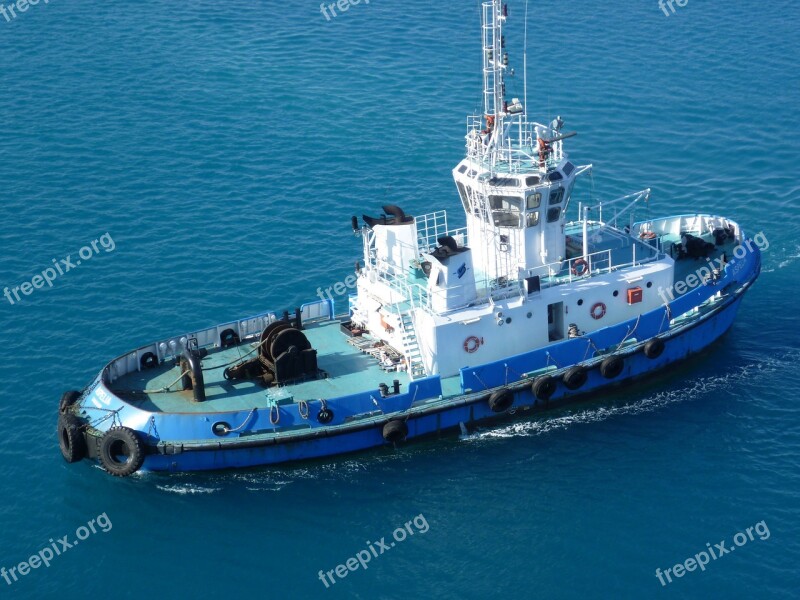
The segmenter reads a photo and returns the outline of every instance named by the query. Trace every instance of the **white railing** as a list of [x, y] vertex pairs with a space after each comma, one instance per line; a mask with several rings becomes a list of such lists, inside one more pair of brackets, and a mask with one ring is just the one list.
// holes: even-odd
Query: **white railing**
[[[631, 267], [639, 266], [658, 260], [659, 252], [651, 246], [633, 241], [631, 260], [613, 263], [613, 249], [604, 250], [584, 256], [579, 256], [566, 261], [566, 274], [560, 275], [564, 270], [564, 261], [558, 261], [524, 271], [527, 277], [539, 276], [541, 288], [545, 288], [564, 283], [571, 283], [577, 280], [584, 279]], [[637, 244], [643, 255], [637, 259], [636, 252]]]
[[[106, 382], [112, 382], [124, 375], [142, 369], [141, 361], [143, 356], [150, 353], [160, 362], [178, 358], [183, 352], [190, 340], [195, 340], [199, 348], [221, 347], [221, 334], [231, 329], [241, 341], [257, 339], [266, 326], [281, 318], [276, 311], [268, 311], [248, 318], [228, 322], [193, 332], [178, 335], [149, 344], [117, 358], [108, 364], [104, 370]], [[301, 319], [308, 322], [334, 318], [333, 302], [326, 300], [318, 300], [301, 305]], [[295, 316], [290, 313], [290, 319]]]
[[511, 117], [507, 124], [508, 130], [506, 134], [507, 144], [502, 146], [495, 146], [485, 142], [482, 132], [482, 115], [469, 115], [467, 119], [466, 149], [468, 157], [494, 170], [500, 162], [509, 172], [515, 173], [535, 169], [543, 171], [556, 167], [564, 158], [563, 141], [558, 141], [550, 144], [544, 162], [540, 157], [536, 127], [549, 131], [551, 136], [558, 135], [549, 128], [538, 123], [525, 121]]

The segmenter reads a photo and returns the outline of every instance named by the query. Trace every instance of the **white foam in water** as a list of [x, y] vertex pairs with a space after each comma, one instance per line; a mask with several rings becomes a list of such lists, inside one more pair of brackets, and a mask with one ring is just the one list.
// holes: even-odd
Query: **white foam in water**
[[792, 249], [781, 248], [779, 254], [783, 256], [775, 256], [776, 260], [779, 260], [777, 267], [767, 268], [762, 269], [764, 273], [770, 273], [780, 269], [786, 268], [795, 262], [800, 258], [800, 245], [797, 245]]
[[192, 494], [211, 494], [219, 491], [223, 488], [210, 488], [189, 484], [179, 484], [177, 485], [171, 485], [167, 486], [157, 485], [156, 487], [160, 490], [181, 495]]
[[472, 433], [459, 436], [462, 441], [472, 442], [490, 439], [538, 436], [554, 430], [565, 429], [576, 424], [594, 423], [607, 420], [619, 415], [628, 415], [652, 412], [669, 404], [695, 400], [705, 394], [722, 389], [736, 388], [742, 382], [753, 382], [760, 376], [771, 374], [789, 364], [793, 364], [797, 359], [796, 352], [777, 357], [766, 357], [762, 360], [748, 364], [735, 371], [693, 381], [680, 388], [656, 393], [652, 396], [618, 406], [597, 406], [566, 415], [548, 418], [544, 416], [537, 420], [518, 422], [487, 430], [479, 429]]
[[790, 254], [783, 260], [779, 263], [778, 268], [784, 268], [790, 265], [798, 259], [800, 259], [800, 246], [795, 246], [792, 254]]

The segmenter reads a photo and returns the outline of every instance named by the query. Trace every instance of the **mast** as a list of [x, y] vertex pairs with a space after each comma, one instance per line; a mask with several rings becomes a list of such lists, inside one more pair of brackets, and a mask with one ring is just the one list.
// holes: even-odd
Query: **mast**
[[491, 133], [491, 138], [487, 144], [491, 155], [491, 164], [494, 164], [499, 150], [505, 145], [507, 134], [504, 122], [506, 115], [504, 71], [508, 68], [508, 55], [505, 51], [505, 40], [503, 34], [503, 27], [508, 14], [507, 5], [503, 5], [500, 0], [483, 1], [482, 8], [484, 114], [487, 122], [486, 127]]

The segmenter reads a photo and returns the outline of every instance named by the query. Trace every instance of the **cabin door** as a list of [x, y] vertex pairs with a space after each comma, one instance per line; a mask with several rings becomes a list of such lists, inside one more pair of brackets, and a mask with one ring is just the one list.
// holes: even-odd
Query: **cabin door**
[[549, 341], [557, 341], [564, 338], [564, 317], [563, 302], [548, 304], [548, 323]]

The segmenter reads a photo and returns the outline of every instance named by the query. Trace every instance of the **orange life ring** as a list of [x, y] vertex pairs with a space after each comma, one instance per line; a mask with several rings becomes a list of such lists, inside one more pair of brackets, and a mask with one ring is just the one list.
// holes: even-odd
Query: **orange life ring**
[[468, 353], [473, 353], [477, 351], [482, 344], [482, 340], [475, 336], [471, 336], [465, 339], [463, 344], [464, 350]]
[[598, 302], [591, 307], [590, 313], [593, 319], [598, 320], [604, 317], [606, 313], [606, 306], [603, 302]]
[[573, 262], [572, 270], [572, 274], [576, 276], [582, 276], [589, 273], [589, 266], [587, 260], [580, 258]]

